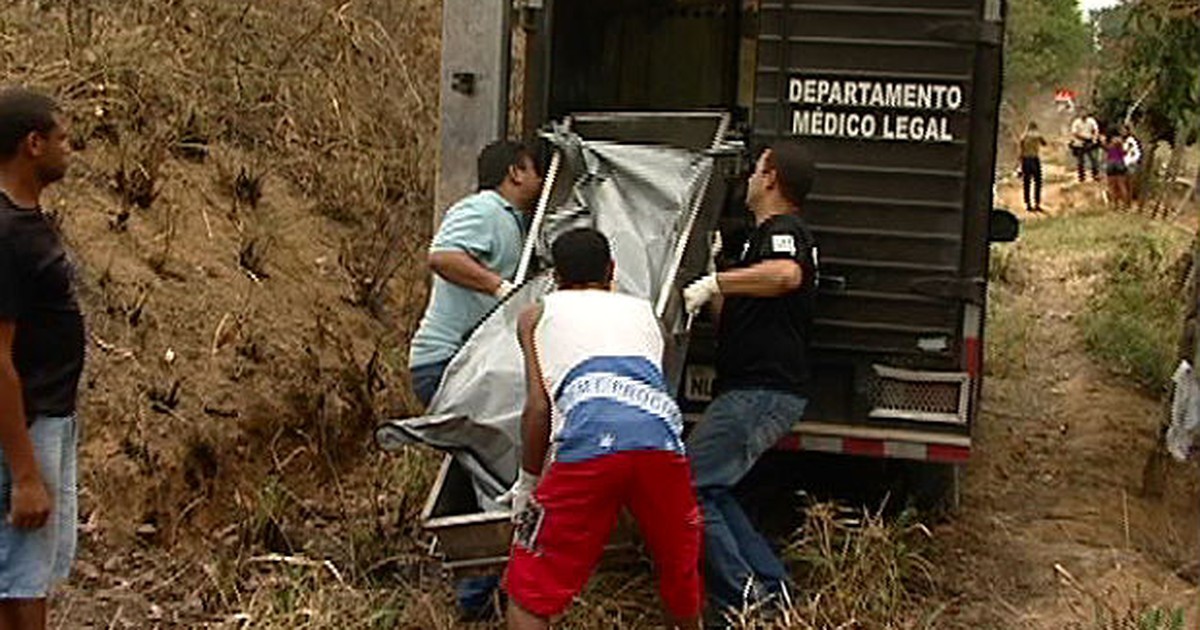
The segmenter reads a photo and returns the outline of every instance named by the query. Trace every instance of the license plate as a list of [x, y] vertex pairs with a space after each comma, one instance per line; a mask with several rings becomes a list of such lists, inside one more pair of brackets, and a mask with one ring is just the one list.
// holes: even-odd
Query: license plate
[[712, 400], [712, 390], [715, 377], [715, 371], [713, 367], [704, 365], [693, 365], [687, 367], [685, 371], [685, 379], [684, 396], [686, 400], [697, 402], [707, 402]]

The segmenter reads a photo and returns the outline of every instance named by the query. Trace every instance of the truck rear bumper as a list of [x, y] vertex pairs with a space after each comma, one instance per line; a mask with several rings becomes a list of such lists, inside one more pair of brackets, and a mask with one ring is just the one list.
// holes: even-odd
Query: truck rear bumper
[[[966, 463], [970, 456], [971, 439], [967, 436], [935, 432], [844, 424], [814, 421], [804, 421], [796, 424], [791, 433], [776, 443], [775, 450], [821, 452], [879, 458], [887, 458], [957, 464]], [[698, 414], [689, 414], [686, 419], [690, 422], [698, 421], [703, 417]]]
[[826, 452], [861, 456], [891, 458], [957, 464], [964, 463], [969, 459], [971, 443], [970, 437], [905, 430], [809, 422], [804, 422], [796, 425], [792, 433], [781, 440], [775, 447], [780, 450]]

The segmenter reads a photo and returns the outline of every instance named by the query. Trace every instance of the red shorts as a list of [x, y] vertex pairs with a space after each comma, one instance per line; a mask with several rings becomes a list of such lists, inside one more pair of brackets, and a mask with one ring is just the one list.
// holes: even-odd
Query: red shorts
[[503, 587], [515, 602], [529, 612], [548, 618], [561, 614], [584, 587], [601, 556], [623, 507], [629, 507], [655, 564], [660, 594], [667, 610], [678, 619], [699, 615], [703, 601], [699, 568], [703, 526], [692, 485], [689, 462], [683, 456], [665, 451], [628, 451], [576, 463], [553, 463], [536, 489], [533, 501], [545, 512], [531, 541], [514, 540]]

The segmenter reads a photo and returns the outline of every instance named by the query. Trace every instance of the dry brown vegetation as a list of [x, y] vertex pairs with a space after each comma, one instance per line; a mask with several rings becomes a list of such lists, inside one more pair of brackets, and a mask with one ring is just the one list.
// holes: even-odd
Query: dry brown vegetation
[[[17, 0], [0, 9], [1, 81], [29, 85], [58, 95], [71, 123], [75, 160], [71, 176], [48, 200], [78, 258], [91, 341], [82, 410], [87, 435], [83, 450], [83, 555], [76, 584], [60, 611], [62, 627], [143, 627], [231, 621], [241, 627], [309, 627], [352, 607], [381, 612], [380, 628], [419, 608], [400, 587], [372, 593], [355, 590], [372, 580], [414, 570], [414, 519], [430, 476], [430, 455], [383, 459], [369, 446], [368, 431], [382, 415], [413, 410], [405, 369], [406, 344], [424, 301], [426, 271], [418, 254], [429, 236], [436, 129], [439, 5], [435, 0], [340, 2], [315, 0]], [[299, 586], [337, 576], [309, 602]]]

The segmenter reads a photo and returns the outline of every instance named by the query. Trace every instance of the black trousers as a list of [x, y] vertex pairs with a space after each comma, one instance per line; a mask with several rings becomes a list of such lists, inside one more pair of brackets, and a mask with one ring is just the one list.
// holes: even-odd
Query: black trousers
[[1099, 169], [1100, 165], [1097, 153], [1098, 144], [1094, 142], [1089, 142], [1083, 145], [1071, 147], [1071, 151], [1074, 156], [1076, 161], [1078, 178], [1080, 182], [1085, 181], [1085, 161], [1089, 163], [1093, 179], [1099, 180]]
[[[1042, 169], [1039, 157], [1023, 157], [1021, 160], [1021, 168], [1023, 184], [1024, 201], [1027, 209], [1040, 209], [1042, 185]], [[1033, 195], [1031, 204], [1031, 183], [1033, 184], [1032, 189]]]

